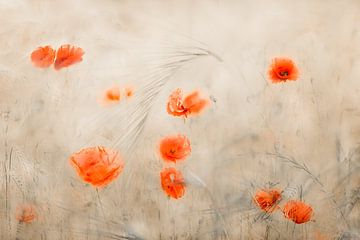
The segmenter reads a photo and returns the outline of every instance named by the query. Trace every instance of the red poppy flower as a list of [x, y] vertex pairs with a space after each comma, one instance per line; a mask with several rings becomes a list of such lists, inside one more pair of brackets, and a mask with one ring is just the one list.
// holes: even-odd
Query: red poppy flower
[[273, 58], [271, 66], [270, 64], [269, 73], [269, 77], [273, 83], [276, 83], [285, 82], [289, 80], [294, 81], [298, 79], [298, 72], [299, 72], [293, 60], [286, 58]]
[[31, 205], [21, 205], [16, 208], [16, 219], [20, 222], [27, 223], [31, 223], [35, 220], [37, 216], [36, 209]]
[[57, 50], [56, 59], [54, 64], [55, 70], [59, 70], [63, 68], [68, 67], [72, 65], [82, 61], [82, 57], [84, 54], [84, 52], [82, 48], [73, 46], [66, 44], [67, 45], [63, 45]]
[[303, 203], [305, 202], [294, 200], [289, 200], [285, 205], [283, 209], [284, 216], [297, 224], [301, 224], [310, 221], [313, 214], [313, 210], [310, 205]]
[[189, 139], [184, 135], [178, 134], [179, 135], [168, 136], [161, 139], [159, 148], [161, 156], [162, 157], [164, 161], [172, 162], [176, 163], [176, 161], [184, 160], [191, 152], [191, 147]]
[[183, 105], [182, 104], [182, 93], [181, 89], [176, 89], [169, 97], [169, 99], [167, 105], [167, 112], [170, 114], [174, 116], [182, 116], [186, 114], [186, 111]]
[[274, 210], [278, 208], [277, 204], [281, 199], [281, 193], [279, 190], [275, 189], [263, 189], [265, 190], [261, 190], [257, 191], [254, 197], [254, 202], [264, 211], [270, 213], [274, 211]]
[[105, 147], [99, 146], [97, 147], [92, 147], [84, 149], [78, 152], [73, 154], [70, 158], [70, 164], [74, 167], [78, 174], [82, 179], [84, 181], [91, 184], [96, 187], [102, 187], [107, 185], [119, 176], [122, 171], [124, 167], [124, 163], [117, 151]]
[[161, 181], [161, 185], [163, 189], [168, 196], [176, 199], [180, 198], [184, 195], [186, 186], [184, 180], [183, 176], [180, 171], [178, 171], [174, 168], [166, 168], [161, 171], [160, 175]]
[[31, 60], [35, 66], [41, 68], [45, 68], [49, 67], [54, 63], [55, 55], [55, 50], [50, 46], [46, 46], [44, 47], [40, 47], [35, 50], [31, 53]]
[[209, 99], [201, 97], [199, 92], [195, 91], [188, 95], [183, 98], [182, 91], [181, 89], [176, 89], [169, 97], [169, 99], [167, 105], [167, 111], [170, 115], [177, 116], [182, 116], [186, 117], [190, 115], [194, 115], [198, 114], [204, 110], [210, 103]]

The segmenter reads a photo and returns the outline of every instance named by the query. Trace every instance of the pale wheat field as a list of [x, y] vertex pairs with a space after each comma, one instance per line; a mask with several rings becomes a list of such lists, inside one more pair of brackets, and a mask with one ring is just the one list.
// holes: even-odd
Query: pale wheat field
[[[0, 239], [36, 240], [197, 239], [360, 239], [360, 1], [356, 0], [193, 0], [176, 1], [135, 0], [0, 0]], [[123, 164], [102, 187], [92, 183], [79, 173], [69, 159], [82, 149], [102, 145], [118, 153]], [[167, 111], [169, 96], [180, 87], [185, 96], [195, 90], [200, 92], [206, 104], [200, 114], [175, 116]], [[177, 134], [185, 135], [192, 146], [185, 158], [175, 162], [165, 161], [159, 150], [161, 139]], [[269, 75], [272, 62], [277, 56], [291, 59], [298, 70], [296, 79], [274, 83]], [[183, 191], [175, 197], [162, 187], [160, 172], [171, 167], [182, 174], [181, 181], [173, 183]], [[52, 66], [39, 68], [30, 56], [38, 47], [51, 46], [57, 54]], [[65, 44], [78, 47], [83, 51], [82, 59], [63, 67], [58, 49]], [[287, 212], [286, 204], [293, 199], [311, 207], [312, 212], [298, 223]], [[278, 189], [280, 196], [270, 210], [260, 206], [256, 196], [270, 189]], [[120, 90], [108, 105], [104, 103], [104, 92], [111, 87]], [[99, 170], [91, 170], [95, 177], [103, 178]]]

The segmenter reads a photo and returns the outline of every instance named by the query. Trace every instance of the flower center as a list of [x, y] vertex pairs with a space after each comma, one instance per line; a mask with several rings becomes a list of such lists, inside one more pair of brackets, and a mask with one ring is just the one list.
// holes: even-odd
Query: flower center
[[280, 71], [279, 75], [283, 77], [287, 77], [289, 75], [288, 71]]
[[175, 177], [174, 174], [170, 174], [170, 177], [169, 175], [171, 182], [173, 182], [175, 181]]

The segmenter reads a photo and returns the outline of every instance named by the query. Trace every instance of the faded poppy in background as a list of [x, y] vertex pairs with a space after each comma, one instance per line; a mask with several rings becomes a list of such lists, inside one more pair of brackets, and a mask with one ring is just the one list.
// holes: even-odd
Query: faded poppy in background
[[124, 163], [117, 151], [101, 146], [91, 147], [83, 149], [78, 152], [73, 154], [70, 158], [70, 164], [74, 167], [78, 174], [82, 179], [84, 181], [91, 184], [96, 187], [103, 187], [107, 185], [119, 176], [122, 171], [124, 167]]
[[183, 98], [182, 90], [178, 88], [170, 95], [168, 100], [167, 107], [167, 111], [170, 115], [177, 116], [182, 116], [187, 117], [191, 115], [195, 115], [200, 113], [210, 104], [210, 100], [207, 98], [201, 97], [200, 92], [198, 91], [194, 91]]
[[106, 92], [106, 98], [107, 100], [116, 102], [120, 101], [120, 89], [117, 87], [113, 87], [109, 89]]
[[54, 64], [55, 70], [59, 70], [63, 68], [68, 67], [72, 65], [82, 61], [82, 57], [84, 54], [84, 52], [82, 48], [73, 46], [68, 44], [60, 46], [61, 47], [57, 50], [56, 59]]
[[26, 204], [24, 205], [19, 205], [16, 209], [15, 218], [21, 223], [31, 223], [36, 219], [37, 215], [35, 207], [31, 205]]
[[47, 68], [51, 66], [54, 62], [55, 56], [55, 50], [50, 46], [43, 46], [45, 47], [40, 47], [35, 50], [31, 53], [31, 60], [33, 64], [37, 67], [42, 68]]
[[105, 105], [110, 105], [115, 104], [120, 102], [121, 98], [120, 88], [114, 86], [104, 91], [104, 92], [99, 100], [100, 104]]
[[313, 210], [311, 206], [301, 201], [293, 200], [289, 200], [285, 205], [283, 209], [284, 216], [290, 220], [291, 220], [297, 224], [301, 224], [310, 221], [313, 214]]
[[191, 152], [191, 147], [189, 139], [184, 135], [179, 134], [177, 135], [167, 136], [162, 139], [161, 139], [159, 148], [160, 154], [164, 161], [172, 162], [176, 163], [176, 161], [184, 160], [187, 156], [188, 157]]
[[278, 208], [277, 204], [281, 199], [281, 193], [279, 190], [275, 189], [263, 189], [257, 191], [254, 197], [254, 201], [262, 210], [267, 212], [270, 213], [274, 211], [274, 210]]
[[121, 88], [117, 86], [113, 86], [113, 87], [106, 89], [98, 99], [99, 104], [103, 105], [104, 106], [113, 105], [119, 103], [123, 98], [124, 97], [127, 99], [132, 97], [134, 95], [134, 91], [133, 87], [129, 87], [129, 86], [122, 88]]
[[184, 179], [182, 173], [174, 168], [165, 168], [160, 172], [161, 184], [162, 188], [168, 196], [177, 199], [182, 197], [185, 193], [185, 188], [186, 188]]
[[134, 94], [134, 88], [130, 86], [126, 86], [128, 87], [125, 87], [125, 96], [128, 98], [132, 97]]
[[294, 81], [298, 79], [298, 76], [299, 72], [293, 60], [292, 60], [288, 58], [274, 58], [271, 65], [270, 66], [268, 74], [269, 74], [269, 77], [273, 83], [276, 83], [285, 82], [289, 80]]

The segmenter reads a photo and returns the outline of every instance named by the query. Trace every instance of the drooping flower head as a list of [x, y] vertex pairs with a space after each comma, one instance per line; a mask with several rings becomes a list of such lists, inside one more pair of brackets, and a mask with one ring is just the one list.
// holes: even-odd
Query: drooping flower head
[[31, 60], [33, 64], [37, 67], [42, 68], [47, 68], [51, 66], [54, 62], [55, 56], [55, 50], [50, 46], [43, 46], [45, 47], [40, 47], [35, 50], [31, 53]]
[[299, 73], [298, 69], [295, 64], [294, 61], [288, 58], [274, 58], [268, 72], [270, 80], [274, 83], [277, 83], [289, 81], [294, 81], [298, 79], [298, 75]]
[[210, 104], [210, 100], [208, 98], [204, 98], [200, 95], [199, 91], [194, 91], [183, 98], [182, 90], [180, 89], [176, 89], [169, 97], [167, 105], [167, 111], [170, 115], [187, 117], [192, 115], [196, 115], [200, 113]]
[[291, 220], [297, 224], [300, 224], [305, 223], [311, 220], [313, 214], [313, 210], [311, 206], [301, 201], [295, 200], [289, 200], [285, 205], [283, 209], [283, 213], [285, 217]]
[[104, 187], [117, 178], [122, 171], [124, 167], [124, 163], [117, 151], [101, 146], [91, 147], [83, 149], [78, 152], [73, 154], [70, 158], [70, 163], [75, 169], [82, 180], [86, 182], [91, 184], [96, 187]]
[[274, 210], [278, 208], [277, 204], [281, 199], [281, 193], [279, 190], [275, 189], [263, 189], [257, 191], [254, 197], [254, 201], [256, 205], [264, 211], [270, 213], [274, 211]]
[[159, 148], [160, 154], [164, 161], [177, 163], [175, 162], [183, 160], [190, 155], [191, 151], [191, 147], [189, 139], [184, 135], [179, 134], [177, 135], [173, 135], [164, 137], [160, 142], [160, 146]]
[[172, 198], [177, 199], [181, 198], [185, 193], [185, 188], [186, 188], [184, 180], [182, 173], [174, 168], [166, 168], [161, 171], [160, 175], [161, 183], [162, 188], [167, 195]]
[[82, 57], [84, 54], [84, 52], [82, 48], [73, 46], [68, 44], [60, 46], [61, 47], [57, 50], [56, 59], [54, 64], [55, 70], [59, 70], [63, 68], [68, 67], [72, 65], [82, 61]]

